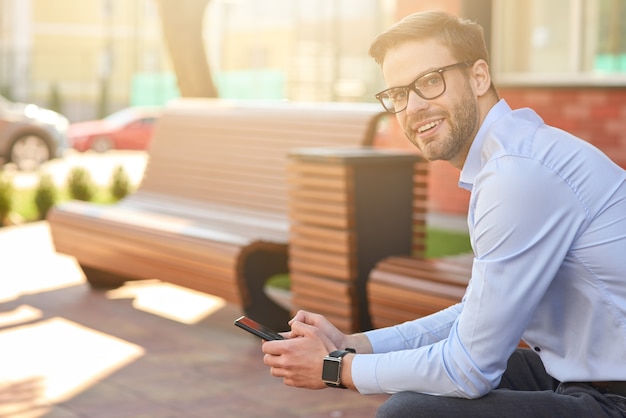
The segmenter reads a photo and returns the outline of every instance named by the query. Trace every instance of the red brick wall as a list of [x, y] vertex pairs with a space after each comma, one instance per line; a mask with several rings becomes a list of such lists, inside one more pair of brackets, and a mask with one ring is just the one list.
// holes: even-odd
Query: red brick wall
[[626, 88], [593, 87], [569, 88], [544, 87], [528, 88], [500, 88], [499, 93], [509, 104], [512, 108], [529, 107], [535, 110], [544, 120], [548, 124], [570, 132], [593, 144], [602, 150], [621, 166], [626, 168]]

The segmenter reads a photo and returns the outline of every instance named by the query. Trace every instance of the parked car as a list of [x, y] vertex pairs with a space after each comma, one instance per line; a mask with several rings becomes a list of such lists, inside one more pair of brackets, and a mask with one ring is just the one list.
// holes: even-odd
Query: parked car
[[69, 123], [66, 117], [54, 111], [42, 108], [34, 104], [17, 103], [0, 96], [0, 159], [2, 163], [12, 162], [21, 170], [32, 170], [36, 169], [45, 162], [53, 158], [61, 157], [67, 147], [67, 140], [66, 135]]
[[81, 152], [89, 150], [103, 152], [114, 149], [146, 150], [149, 144], [152, 136], [154, 124], [160, 115], [161, 107], [129, 107], [111, 114], [103, 119], [73, 123], [68, 128], [68, 141], [71, 147]]

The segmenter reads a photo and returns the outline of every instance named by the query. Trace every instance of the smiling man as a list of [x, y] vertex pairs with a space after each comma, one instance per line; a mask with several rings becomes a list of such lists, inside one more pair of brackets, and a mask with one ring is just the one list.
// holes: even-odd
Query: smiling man
[[[462, 302], [436, 314], [388, 328], [345, 336], [321, 315], [301, 311], [292, 319], [286, 340], [263, 343], [264, 361], [287, 385], [315, 389], [327, 387], [350, 388], [364, 394], [387, 393], [393, 394], [378, 412], [378, 417], [626, 417], [626, 172], [587, 142], [546, 124], [532, 109], [513, 110], [499, 97], [491, 80], [488, 55], [480, 25], [444, 13], [430, 12], [409, 16], [376, 38], [369, 52], [380, 65], [388, 88], [375, 95], [387, 111], [395, 114], [405, 134], [428, 160], [446, 160], [460, 170], [459, 186], [471, 191], [468, 220], [474, 256], [471, 280]], [[532, 349], [517, 348], [521, 339]]]

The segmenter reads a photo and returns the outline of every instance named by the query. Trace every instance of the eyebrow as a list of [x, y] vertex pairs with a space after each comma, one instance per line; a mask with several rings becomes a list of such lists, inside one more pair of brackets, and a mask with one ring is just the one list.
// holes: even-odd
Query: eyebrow
[[415, 81], [419, 78], [425, 75], [436, 71], [446, 66], [440, 67], [442, 66], [438, 67], [434, 67], [419, 74], [413, 78], [412, 79], [411, 83], [406, 84], [399, 86], [393, 86], [389, 87], [385, 90], [396, 88], [405, 88], [409, 86]]

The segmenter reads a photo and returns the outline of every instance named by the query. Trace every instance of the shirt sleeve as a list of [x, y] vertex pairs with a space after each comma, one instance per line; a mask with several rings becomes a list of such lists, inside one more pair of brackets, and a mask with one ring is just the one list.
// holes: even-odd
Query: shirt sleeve
[[448, 336], [452, 326], [462, 309], [460, 303], [455, 305], [434, 314], [395, 326], [366, 332], [366, 334], [372, 346], [374, 353], [385, 353], [395, 351], [412, 349], [417, 348], [435, 343], [444, 339]]
[[584, 218], [584, 210], [576, 195], [558, 175], [538, 161], [528, 158], [506, 156], [491, 162], [483, 169], [472, 193], [469, 215], [472, 242], [475, 254], [471, 281], [462, 304], [434, 316], [367, 334], [376, 353], [355, 356], [352, 366], [352, 377], [360, 393], [394, 393], [402, 391], [412, 391], [436, 395], [471, 398], [484, 396], [498, 385], [509, 357], [518, 345], [536, 307], [544, 296], [576, 235]]

